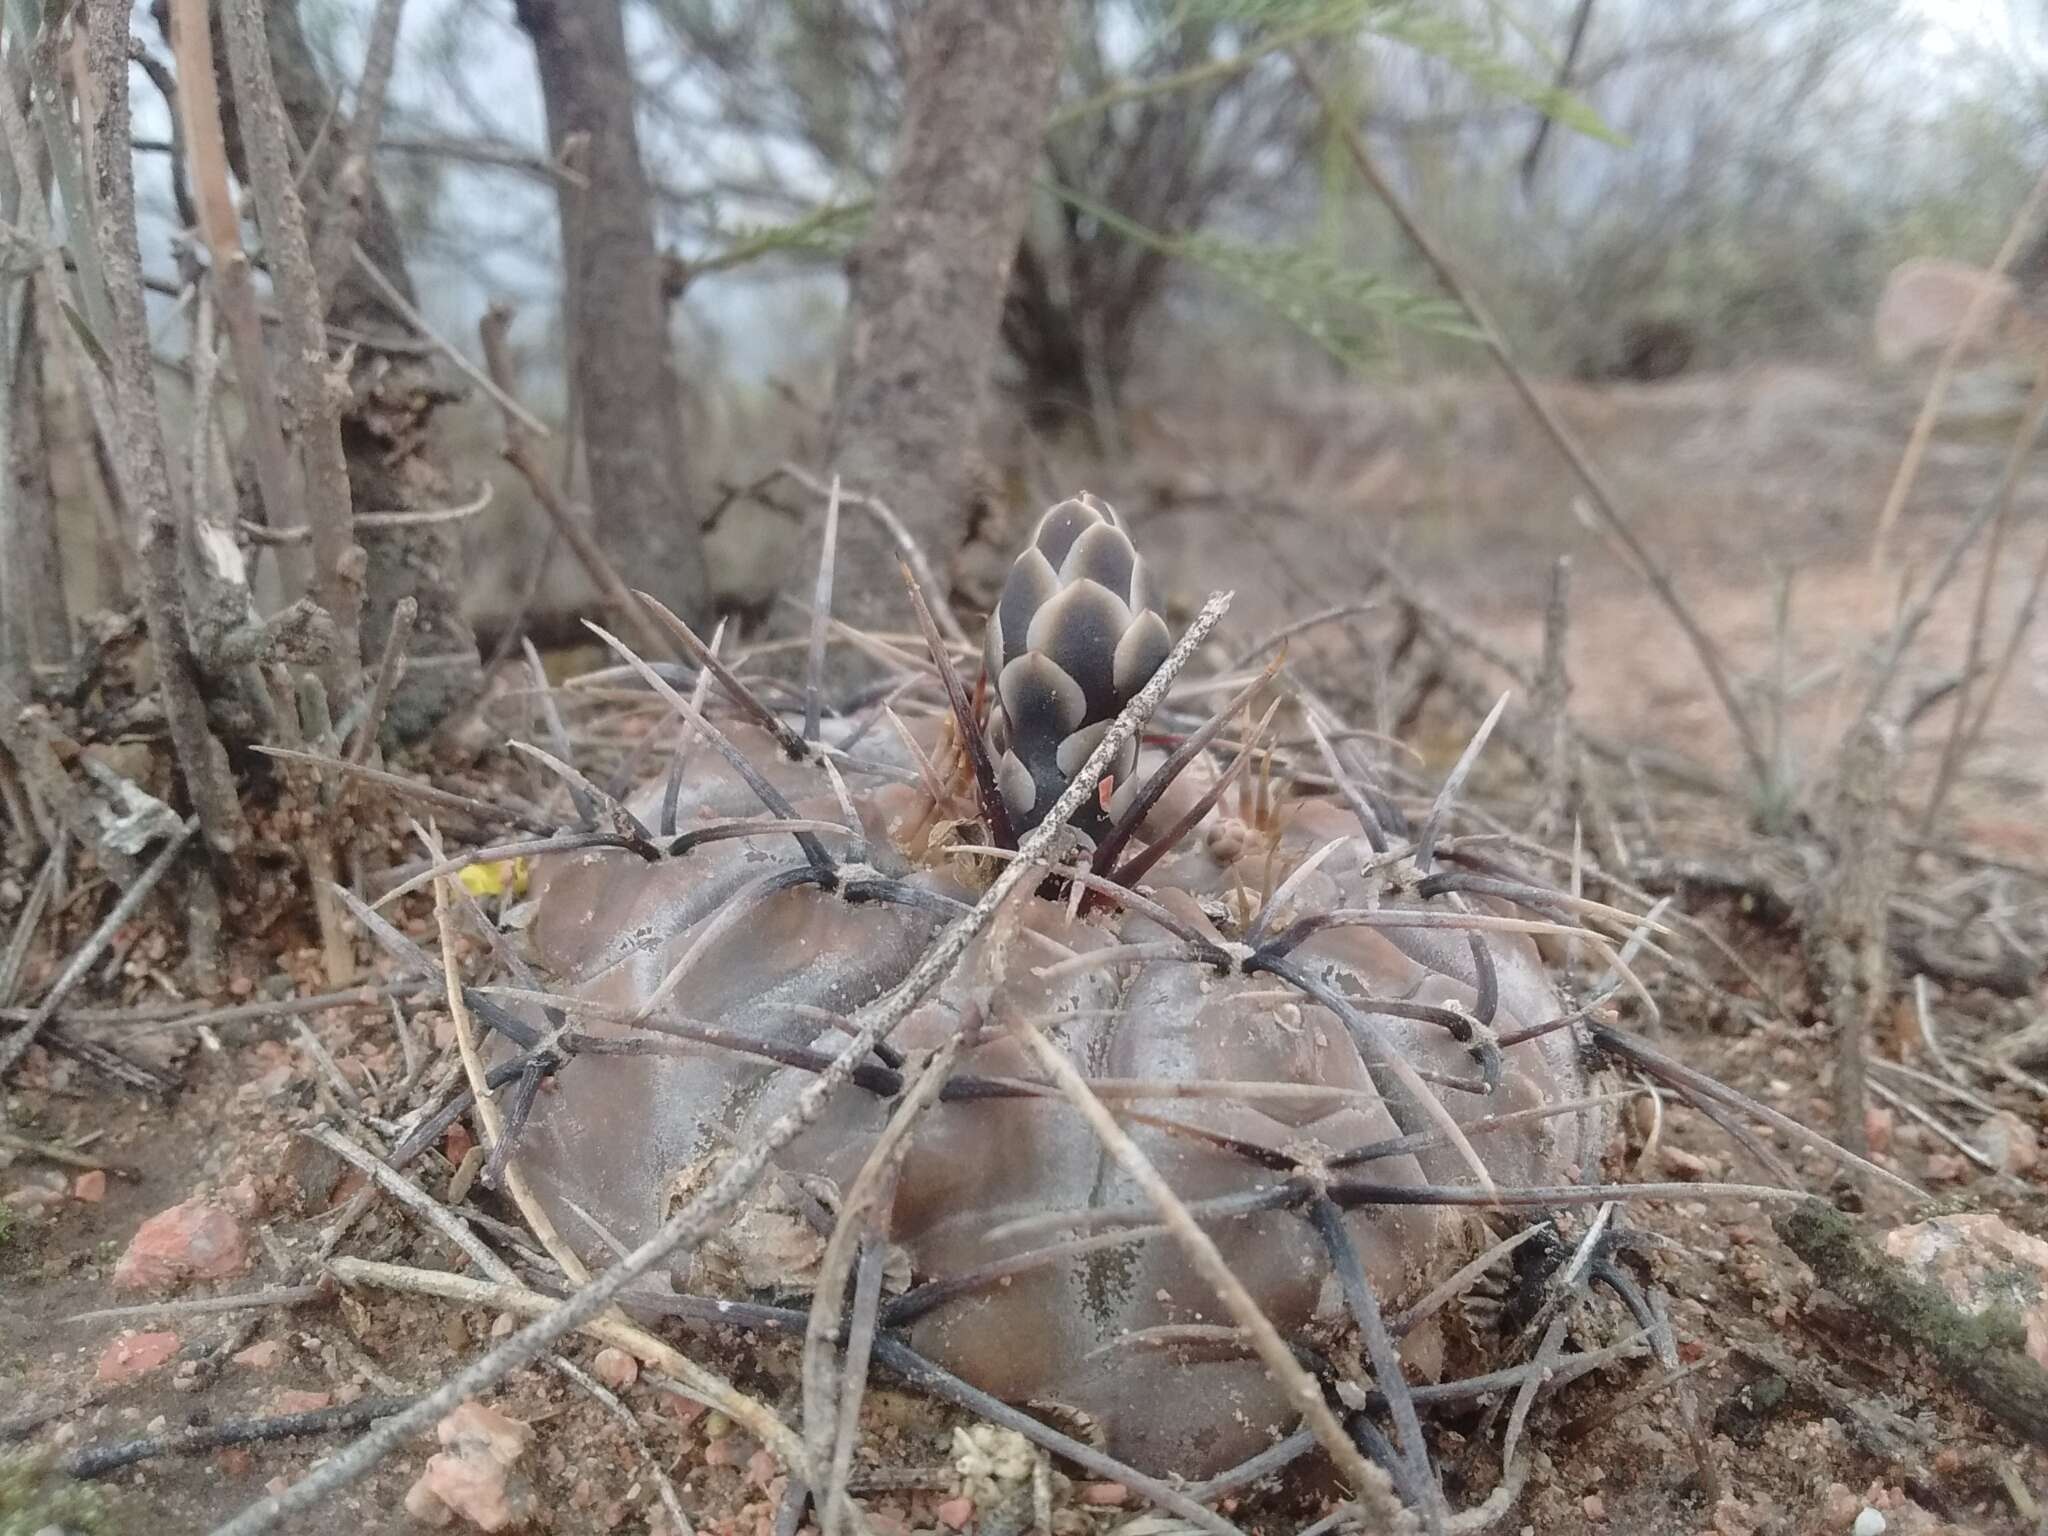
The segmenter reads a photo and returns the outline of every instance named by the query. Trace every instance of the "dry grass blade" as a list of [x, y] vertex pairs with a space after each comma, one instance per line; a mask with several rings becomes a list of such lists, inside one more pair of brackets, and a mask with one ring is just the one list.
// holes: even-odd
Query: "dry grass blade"
[[1001, 849], [1015, 849], [1017, 840], [1006, 803], [998, 787], [995, 765], [973, 707], [934, 620], [928, 600], [908, 562], [898, 566], [933, 663], [937, 671], [951, 709], [960, 749], [967, 756], [974, 773], [978, 800], [993, 843]]
[[1387, 1321], [1389, 1329], [1396, 1337], [1403, 1336], [1433, 1315], [1445, 1305], [1466, 1291], [1501, 1260], [1523, 1245], [1550, 1229], [1550, 1221], [1544, 1220], [1532, 1224], [1491, 1245], [1403, 1311]]
[[1916, 1199], [1924, 1199], [1926, 1194], [1910, 1181], [1842, 1147], [1783, 1114], [1679, 1062], [1627, 1032], [1597, 1023], [1588, 1023], [1588, 1033], [1596, 1046], [1634, 1064], [1642, 1071], [1685, 1093], [1695, 1103], [1704, 1096], [1729, 1109], [1746, 1114], [1804, 1142], [1839, 1164], [1873, 1176]]
[[[837, 548], [841, 491], [839, 477], [834, 475], [825, 515], [805, 673], [805, 717], [803, 740], [813, 744], [819, 739], [826, 652], [829, 633]], [[833, 1527], [828, 1520], [828, 1536]]]
[[1916, 638], [1942, 596], [1961, 569], [1964, 556], [1986, 530], [2002, 520], [2014, 494], [2019, 473], [2048, 420], [2048, 412], [2035, 407], [2021, 419], [1998, 482], [1991, 493], [1950, 540], [1923, 587], [1895, 621], [1878, 658], [1874, 676], [1860, 710], [1861, 718], [1878, 714]]
[[392, 695], [406, 668], [408, 650], [418, 614], [418, 600], [408, 594], [395, 605], [376, 673], [352, 742], [347, 753], [348, 760], [357, 764], [366, 761], [380, 734]]
[[548, 1364], [603, 1407], [607, 1414], [619, 1424], [633, 1444], [648, 1475], [654, 1482], [673, 1531], [679, 1533], [691, 1530], [692, 1526], [660, 1456], [655, 1450], [639, 1420], [616, 1395], [569, 1360], [556, 1355]]
[[1215, 782], [1162, 835], [1116, 869], [1110, 877], [1119, 885], [1134, 887], [1157, 862], [1178, 846], [1209, 813], [1229, 788], [1243, 777], [1257, 753], [1280, 705], [1277, 699], [1256, 724], [1245, 745]]
[[[689, 1396], [726, 1414], [796, 1471], [804, 1465], [802, 1442], [766, 1408], [723, 1379], [615, 1314], [578, 1318], [569, 1326], [601, 1341], [619, 1346], [647, 1365], [682, 1381]], [[327, 1262], [328, 1271], [344, 1285], [368, 1285], [556, 1322], [565, 1304], [526, 1286], [339, 1255]], [[425, 1429], [460, 1403], [460, 1397], [441, 1406], [438, 1399], [445, 1386], [415, 1402], [408, 1411], [422, 1415]], [[482, 1361], [465, 1368], [473, 1372]]]
[[1340, 137], [1353, 164], [1449, 294], [1465, 309], [1498, 367], [1583, 485], [1605, 528], [1621, 543], [1656, 596], [1680, 626], [1730, 721], [1757, 785], [1770, 784], [1770, 766], [1748, 712], [1740, 701], [1720, 651], [1621, 510], [1621, 504], [1575, 434], [1536, 389], [1509, 352], [1501, 330], [1434, 238], [1421, 226], [1380, 169], [1355, 122], [1325, 84], [1301, 48], [1288, 49], [1290, 59]]
[[647, 858], [656, 854], [650, 831], [624, 803], [591, 781], [569, 762], [529, 743], [513, 741], [507, 744], [512, 750], [537, 762], [561, 779], [575, 800], [586, 826], [594, 824], [602, 812], [602, 818], [627, 847]]
[[328, 1126], [313, 1126], [302, 1133], [364, 1173], [375, 1184], [443, 1236], [474, 1263], [483, 1274], [503, 1284], [517, 1284], [517, 1277], [509, 1265], [478, 1238], [465, 1221], [387, 1164]]
[[1036, 1027], [1026, 1022], [1018, 1024], [1014, 1034], [1036, 1057], [1049, 1079], [1057, 1084], [1125, 1174], [1144, 1190], [1177, 1240], [1238, 1325], [1247, 1330], [1259, 1356], [1299, 1410], [1371, 1522], [1391, 1531], [1407, 1524], [1407, 1515], [1386, 1472], [1365, 1458], [1323, 1397], [1322, 1391], [1229, 1266], [1212, 1239], [1190, 1216], [1186, 1207], [1060, 1049], [1050, 1043]]
[[454, 1026], [457, 1044], [477, 1112], [479, 1141], [487, 1153], [502, 1160], [502, 1180], [507, 1193], [541, 1244], [573, 1284], [587, 1284], [590, 1274], [574, 1251], [560, 1237], [546, 1211], [527, 1184], [516, 1161], [505, 1150], [508, 1131], [486, 1079], [485, 1069], [463, 987], [448, 896], [448, 881], [442, 878], [435, 883], [435, 909], [447, 1003]]
[[30, 947], [56, 889], [63, 857], [63, 849], [55, 846], [44, 860], [25, 897], [6, 945], [0, 948], [0, 1005], [12, 1004]]
[[1445, 1105], [1403, 1053], [1387, 1040], [1368, 1014], [1336, 988], [1286, 959], [1254, 957], [1258, 968], [1284, 980], [1336, 1014], [1352, 1038], [1360, 1059], [1369, 1066], [1383, 1065], [1411, 1099], [1417, 1111], [1430, 1120], [1473, 1175], [1482, 1191], [1492, 1192], [1492, 1177], [1464, 1132]]
[[[712, 744], [733, 770], [773, 814], [791, 821], [799, 819], [789, 802], [705, 715], [667, 683], [657, 671], [602, 627], [586, 620], [586, 626], [625, 661], [690, 725]], [[812, 834], [798, 831], [793, 834], [811, 864], [822, 873], [835, 872], [836, 863]]]
[[1279, 658], [1225, 704], [1172, 751], [1164, 762], [1145, 780], [1133, 800], [1097, 848], [1091, 864], [1097, 874], [1109, 874], [1119, 854], [1156, 803], [1179, 777], [1206, 749], [1239, 710], [1248, 708], [1254, 696], [1278, 674]]
[[[819, 1507], [822, 1534], [832, 1536], [844, 1526], [847, 1516], [847, 1483], [878, 1308], [882, 1261], [886, 1254], [889, 1202], [917, 1120], [936, 1102], [957, 1057], [961, 1037], [955, 1033], [931, 1056], [883, 1129], [844, 1198], [821, 1264], [803, 1348], [804, 1427], [814, 1467], [827, 1469]], [[846, 1333], [844, 1370], [836, 1370], [832, 1345], [848, 1278], [858, 1254], [861, 1284], [856, 1288], [855, 1325]]]
[[[645, 1242], [533, 1323], [459, 1371], [418, 1403], [356, 1440], [285, 1491], [267, 1495], [216, 1529], [215, 1536], [255, 1536], [353, 1482], [461, 1402], [539, 1357], [569, 1330], [590, 1324], [630, 1283], [679, 1250], [687, 1251], [703, 1241], [756, 1184], [777, 1154], [819, 1118], [859, 1064], [953, 969], [1010, 894], [1030, 879], [1033, 863], [1044, 859], [1064, 826], [1127, 741], [1140, 729], [1197, 649], [1229, 610], [1229, 594], [1213, 594], [1153, 677], [1118, 715], [1077, 776], [1019, 851], [1027, 857], [1003, 870], [971, 910], [938, 935], [900, 985], [859, 1011], [859, 1028], [828, 1068], [800, 1091], [791, 1108], [734, 1158], [708, 1188], [670, 1214]], [[793, 1466], [804, 1458], [800, 1442], [794, 1449]]]
[[945, 590], [930, 567], [921, 548], [898, 516], [884, 503], [874, 496], [840, 489], [837, 475], [829, 488], [795, 463], [786, 462], [778, 467], [778, 473], [802, 486], [813, 495], [823, 499], [835, 496], [846, 506], [869, 513], [884, 529], [902, 560], [911, 565], [921, 586], [936, 597], [935, 615], [949, 641], [971, 650], [974, 644], [943, 595]]
[[[1920, 817], [1919, 834], [1924, 839], [1932, 837], [1941, 812], [1985, 719], [1982, 714], [1971, 716], [1972, 689], [1981, 668], [1996, 581], [2003, 568], [2002, 554], [2015, 500], [2011, 489], [2018, 477], [2020, 466], [2038, 440], [2048, 408], [2048, 355], [2037, 364], [2035, 380], [2003, 472], [1972, 611], [1949, 730], [1942, 749], [1934, 782]], [[1989, 685], [1994, 694], [2003, 679], [1995, 674]]]
[[1344, 1222], [1343, 1213], [1321, 1195], [1309, 1203], [1310, 1219], [1324, 1244], [1349, 1309], [1360, 1334], [1375, 1379], [1390, 1408], [1411, 1493], [1420, 1505], [1427, 1530], [1441, 1532], [1446, 1511], [1430, 1462], [1419, 1419], [1396, 1344], [1387, 1327], [1379, 1301]]
[[2048, 170], [2042, 172], [2021, 204], [1986, 274], [1988, 280], [1976, 289], [1938, 361], [1873, 532], [1870, 571], [1881, 574], [1886, 569], [1889, 538], [1916, 479], [1958, 363], [1973, 340], [1979, 338], [1995, 292], [1995, 281], [2010, 267], [2048, 198]]
[[1511, 693], [1502, 693], [1471, 739], [1438, 792], [1416, 841], [1413, 859], [1418, 871], [1427, 873], [1433, 860], [1435, 845], [1451, 809], [1511, 698]]
[[377, 784], [398, 796], [473, 819], [492, 826], [509, 826], [544, 836], [553, 835], [558, 829], [554, 824], [510, 806], [495, 804], [363, 763], [357, 763], [328, 754], [260, 744], [252, 749], [265, 756], [305, 763]]
[[[636, 590], [634, 594], [674, 635], [694, 662], [714, 679], [736, 706], [774, 737], [785, 754], [793, 761], [803, 761], [809, 754], [808, 739], [792, 729], [787, 721], [745, 684], [717, 655], [717, 634], [708, 646], [681, 617], [652, 595]], [[701, 715], [703, 700], [701, 686], [692, 699]]]
[[59, 974], [26, 1024], [0, 1043], [0, 1080], [18, 1064], [64, 1001], [111, 944], [122, 927], [129, 922], [180, 855], [199, 823], [190, 817], [131, 884]]
[[591, 831], [524, 839], [472, 849], [435, 861], [380, 896], [374, 905], [382, 908], [432, 884], [436, 880], [480, 864], [545, 857], [550, 855], [609, 848], [634, 852], [635, 843], [619, 833]]
[[[556, 758], [564, 766], [573, 760], [573, 750], [567, 730], [554, 697], [553, 687], [538, 651], [529, 638], [522, 637], [520, 642], [532, 684], [533, 694]], [[596, 826], [596, 813], [587, 782], [580, 774], [562, 773], [558, 767], [557, 772], [564, 780], [581, 825], [587, 828]]]

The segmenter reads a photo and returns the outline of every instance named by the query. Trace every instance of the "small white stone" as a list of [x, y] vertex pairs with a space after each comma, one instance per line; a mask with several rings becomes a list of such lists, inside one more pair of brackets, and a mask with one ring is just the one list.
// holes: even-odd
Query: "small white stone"
[[1882, 1536], [1887, 1528], [1887, 1522], [1884, 1515], [1875, 1508], [1866, 1506], [1857, 1516], [1852, 1527], [1852, 1536]]

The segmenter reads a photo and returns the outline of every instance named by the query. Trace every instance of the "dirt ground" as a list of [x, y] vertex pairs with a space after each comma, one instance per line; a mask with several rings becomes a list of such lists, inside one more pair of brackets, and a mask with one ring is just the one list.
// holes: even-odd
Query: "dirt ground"
[[[115, 1264], [145, 1218], [204, 1193], [235, 1212], [251, 1250], [239, 1274], [184, 1296], [286, 1285], [360, 1186], [292, 1133], [320, 1117], [333, 1093], [304, 1036], [276, 1021], [153, 1037], [186, 1086], [160, 1105], [37, 1052], [0, 1124], [0, 1432], [52, 1454], [181, 1429], [427, 1389], [508, 1326], [497, 1313], [365, 1289], [247, 1313], [163, 1313], [76, 1322], [75, 1314], [135, 1303], [111, 1287]], [[1578, 722], [1643, 754], [1617, 777], [1673, 858], [1740, 846], [1743, 802], [1682, 794], [1655, 765], [1661, 749], [1733, 782], [1740, 763], [1724, 719], [1667, 616], [1574, 512], [1572, 483], [1502, 390], [1468, 383], [1313, 400], [1260, 420], [1211, 412], [1193, 395], [1140, 423], [1124, 486], [1068, 466], [1129, 511], [1138, 540], [1182, 601], [1225, 581], [1242, 594], [1229, 624], [1240, 641], [1354, 593], [1386, 552], [1510, 654], [1534, 665], [1552, 559], [1575, 560], [1569, 654]], [[1668, 1293], [1707, 1449], [1709, 1491], [1670, 1384], [1642, 1360], [1580, 1381], [1538, 1407], [1529, 1490], [1499, 1529], [1553, 1533], [1846, 1533], [1868, 1504], [1897, 1532], [2041, 1530], [2048, 1462], [1885, 1341], [1786, 1252], [1762, 1206], [1681, 1200], [1637, 1206], [1631, 1220], [1661, 1240], [1648, 1261]], [[1977, 377], [1941, 430], [1883, 569], [1870, 566], [1870, 532], [1917, 400], [1911, 383], [1784, 365], [1657, 386], [1557, 386], [1563, 405], [1761, 712], [1783, 693], [1785, 753], [1804, 780], [1825, 774], [1865, 648], [1998, 479], [2012, 420], [2010, 383]], [[492, 1404], [537, 1432], [518, 1469], [535, 1490], [533, 1530], [664, 1532], [649, 1458], [666, 1468], [694, 1525], [722, 1536], [768, 1536], [783, 1488], [779, 1467], [732, 1426], [639, 1383], [620, 1391], [637, 1435], [557, 1371], [516, 1373]], [[1659, 1044], [1782, 1112], [1817, 1125], [1831, 1116], [1826, 1042], [1808, 1023], [1796, 940], [1709, 896], [1689, 904], [1754, 973], [1746, 979], [1708, 944], [1691, 952], [1717, 990], [1672, 986]], [[1957, 801], [1962, 839], [2019, 867], [2048, 863], [2048, 628], [2024, 646]], [[332, 1435], [143, 1460], [101, 1481], [109, 1530], [202, 1531], [306, 1470], [341, 1441]], [[2048, 1164], [1986, 1173], [1903, 1112], [1881, 1116], [1879, 1159], [1962, 1210], [1992, 1211], [2039, 1237]], [[929, 1487], [872, 1495], [875, 1531], [944, 1530], [952, 1419], [885, 1392], [872, 1401], [870, 1444], [884, 1466], [930, 1469]], [[230, 999], [319, 992], [319, 952], [308, 911], [280, 895], [231, 922]], [[1678, 1107], [1630, 1119], [1616, 1167], [1646, 1178], [1754, 1178], [1758, 1172], [1715, 1126]], [[165, 914], [150, 913], [78, 998], [91, 1006], [162, 1004], [179, 996]], [[409, 1532], [405, 1493], [434, 1447], [424, 1441], [342, 1495], [306, 1531]], [[1910, 701], [1961, 667], [1978, 569], [1974, 560], [1931, 618], [1895, 695]], [[308, 1019], [312, 1035], [358, 1084], [397, 1075], [396, 1042], [376, 1009], [333, 1009]], [[2014, 1000], [1936, 989], [1932, 1000], [1949, 1044], [1974, 1055], [2043, 1011], [2041, 990]], [[2048, 469], [2019, 478], [2013, 534], [1992, 586], [1995, 613], [2013, 613], [2048, 534]], [[691, 1347], [780, 1410], [795, 1407], [795, 1374], [778, 1352], [736, 1337], [692, 1335]], [[454, 1268], [455, 1251], [376, 1203], [351, 1228], [347, 1252]], [[1327, 1491], [1288, 1480], [1244, 1495], [1230, 1515], [1259, 1533], [1296, 1531], [1323, 1509]], [[101, 1359], [122, 1329], [176, 1333], [171, 1360], [130, 1383], [96, 1384]], [[1439, 1446], [1454, 1509], [1483, 1499], [1500, 1471], [1475, 1423], [1471, 1447]], [[1060, 1531], [1112, 1530], [1137, 1513], [1078, 1476], [1060, 1495]], [[102, 897], [83, 887], [28, 970], [31, 997], [97, 917]], [[1909, 736], [1901, 799], [1917, 805], [1948, 719], [1937, 705]], [[2048, 1103], [2010, 1082], [1976, 1089], [2034, 1133], [2048, 1130]], [[106, 1169], [104, 1195], [80, 1199], [82, 1172], [19, 1149], [54, 1144]], [[1439, 773], [1471, 724], [1432, 720], [1427, 750]], [[444, 1193], [462, 1149], [446, 1142], [422, 1164], [425, 1185]], [[1872, 1232], [1913, 1214], [1899, 1196], [1868, 1192]], [[1910, 1009], [1876, 1049], [1919, 1061]], [[1827, 1165], [1769, 1136], [1815, 1189], [1830, 1187]], [[414, 900], [407, 929], [431, 945], [431, 907]], [[1782, 575], [1793, 580], [1789, 623], [1775, 619]], [[562, 1353], [589, 1370], [596, 1346], [578, 1341]]]

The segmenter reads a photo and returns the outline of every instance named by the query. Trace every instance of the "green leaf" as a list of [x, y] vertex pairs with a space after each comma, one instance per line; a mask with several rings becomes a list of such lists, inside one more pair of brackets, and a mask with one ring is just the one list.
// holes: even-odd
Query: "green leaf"
[[1268, 308], [1348, 367], [1362, 368], [1376, 356], [1376, 336], [1387, 321], [1465, 340], [1480, 340], [1480, 333], [1457, 302], [1417, 293], [1369, 271], [1347, 267], [1324, 252], [1293, 247], [1254, 245], [1205, 234], [1170, 236], [1152, 230], [1071, 190], [1051, 185], [1053, 195], [1129, 239], [1197, 267]]
[[1528, 103], [1565, 127], [1616, 146], [1625, 142], [1580, 98], [1528, 73], [1505, 59], [1455, 17], [1414, 6], [1402, 6], [1380, 14], [1367, 24], [1371, 31], [1448, 63], [1489, 93]]
[[83, 315], [68, 299], [58, 298], [58, 305], [94, 365], [103, 376], [111, 379], [112, 371], [111, 359]]
[[1568, 128], [1614, 145], [1626, 141], [1608, 127], [1588, 104], [1568, 90], [1560, 90], [1505, 58], [1492, 44], [1454, 16], [1438, 8], [1408, 0], [1189, 0], [1185, 15], [1213, 23], [1326, 34], [1355, 30], [1389, 39], [1447, 63], [1491, 94], [1528, 103]]
[[784, 225], [743, 227], [734, 232], [721, 252], [690, 265], [693, 276], [729, 270], [769, 255], [783, 253], [834, 259], [843, 257], [865, 227], [872, 201], [864, 199], [825, 204]]

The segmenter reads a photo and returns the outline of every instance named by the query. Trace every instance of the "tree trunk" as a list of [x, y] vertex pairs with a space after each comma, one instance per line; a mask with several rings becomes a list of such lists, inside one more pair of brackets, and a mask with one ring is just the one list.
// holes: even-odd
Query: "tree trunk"
[[[357, 538], [367, 552], [361, 627], [363, 659], [373, 663], [383, 648], [398, 602], [411, 596], [419, 608], [406, 668], [386, 715], [386, 733], [398, 740], [417, 740], [473, 696], [482, 682], [475, 637], [460, 607], [460, 522], [379, 527], [359, 521], [365, 514], [428, 511], [463, 503], [469, 496], [451, 483], [435, 450], [434, 413], [457, 396], [429, 359], [412, 346], [410, 328], [359, 264], [350, 259], [327, 288], [327, 320], [355, 349], [349, 382], [353, 399], [340, 423]], [[270, 58], [280, 100], [300, 148], [312, 154], [302, 185], [309, 189], [345, 187], [342, 161], [350, 125], [321, 74], [302, 27], [297, 0], [266, 0], [265, 13]], [[407, 304], [415, 300], [397, 219], [374, 173], [360, 180], [361, 210], [354, 243]], [[220, 109], [231, 166], [246, 181], [247, 167], [236, 103], [225, 89]], [[307, 210], [322, 225], [342, 211], [332, 199]], [[228, 80], [216, 7], [215, 50], [222, 85]]]
[[[944, 575], [967, 531], [978, 424], [999, 335], [1010, 270], [1025, 223], [1061, 58], [1063, 0], [928, 0], [913, 25], [905, 82], [905, 112], [892, 166], [851, 264], [848, 309], [839, 349], [828, 466], [852, 490], [878, 496], [895, 510]], [[839, 558], [839, 611], [865, 621], [903, 612], [895, 552], [874, 537], [844, 539]]]
[[59, 671], [72, 657], [72, 640], [47, 439], [42, 338], [36, 319], [35, 277], [24, 281], [13, 385], [10, 443], [13, 481], [12, 496], [24, 544], [12, 555], [25, 563], [32, 584], [28, 617], [29, 653], [37, 670]]
[[707, 589], [699, 529], [689, 502], [679, 393], [662, 289], [665, 261], [655, 239], [651, 198], [637, 139], [634, 87], [626, 48], [621, 0], [515, 0], [516, 17], [534, 45], [552, 154], [572, 160], [587, 178], [587, 188], [559, 184], [569, 341], [598, 543], [620, 570], [689, 619], [705, 617]]

